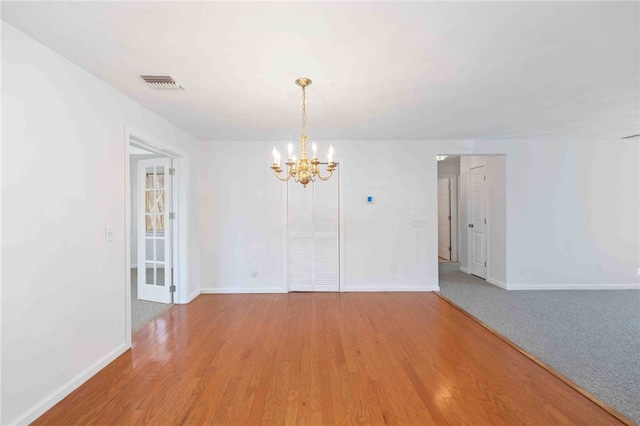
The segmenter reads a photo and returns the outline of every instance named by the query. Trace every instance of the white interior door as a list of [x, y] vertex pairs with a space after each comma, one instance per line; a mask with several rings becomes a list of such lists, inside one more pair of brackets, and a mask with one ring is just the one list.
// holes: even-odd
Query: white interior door
[[313, 183], [314, 200], [314, 291], [339, 292], [339, 255], [338, 192], [338, 174], [337, 170], [329, 181], [321, 181]]
[[339, 227], [338, 204], [338, 175], [335, 171], [332, 178], [326, 182], [318, 181], [305, 187], [298, 183], [290, 181], [288, 185], [288, 254], [287, 263], [289, 291], [320, 291], [339, 292]]
[[470, 192], [469, 213], [470, 223], [468, 224], [470, 236], [470, 245], [471, 263], [470, 267], [471, 273], [485, 279], [487, 274], [486, 259], [486, 210], [486, 200], [487, 196], [486, 191], [486, 165], [470, 169]]
[[438, 178], [438, 256], [447, 260], [451, 260], [451, 213], [450, 190], [450, 178]]
[[163, 303], [171, 303], [172, 299], [171, 287], [172, 283], [172, 246], [171, 242], [172, 228], [169, 213], [171, 209], [172, 180], [170, 174], [171, 158], [158, 158], [138, 161], [137, 178], [138, 186], [137, 213], [137, 226], [138, 266], [137, 281], [138, 295], [139, 299]]
[[313, 225], [314, 221], [313, 210], [313, 192], [314, 184], [310, 184], [305, 188], [301, 184], [289, 181], [288, 186], [288, 259], [287, 263], [288, 273], [288, 285], [289, 291], [313, 291], [314, 253], [314, 238]]

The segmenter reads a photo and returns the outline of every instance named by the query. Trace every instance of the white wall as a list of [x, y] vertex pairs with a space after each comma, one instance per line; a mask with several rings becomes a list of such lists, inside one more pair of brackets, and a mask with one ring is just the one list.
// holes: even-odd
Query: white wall
[[[125, 233], [125, 124], [193, 154], [197, 146], [195, 139], [4, 22], [2, 26], [2, 312], [2, 424], [30, 422], [110, 361], [125, 350], [125, 248], [129, 241]], [[197, 252], [197, 217], [194, 213], [191, 231], [192, 251]], [[197, 262], [191, 264], [191, 287], [199, 288]], [[114, 229], [114, 242], [104, 243], [104, 227]], [[195, 190], [196, 164], [193, 160], [192, 186]]]
[[638, 139], [603, 141], [555, 141], [501, 142], [478, 144], [480, 150], [502, 150], [506, 151], [507, 221], [507, 267], [508, 289], [548, 288], [640, 288], [640, 279], [636, 272], [640, 262], [639, 236], [640, 155]]
[[[636, 271], [640, 259], [638, 219], [639, 215], [638, 142], [615, 140], [611, 141], [374, 141], [333, 141], [341, 167], [345, 249], [343, 288], [348, 291], [424, 289], [437, 287], [437, 169], [435, 155], [441, 152], [452, 154], [507, 154], [490, 158], [484, 157], [495, 186], [489, 193], [491, 231], [489, 278], [510, 288], [640, 288]], [[284, 291], [283, 272], [283, 189], [270, 169], [272, 142], [202, 142], [200, 160], [200, 226], [203, 260], [201, 270], [203, 292], [240, 291]], [[466, 211], [465, 192], [461, 188], [459, 212]], [[422, 219], [424, 225], [417, 229], [408, 225], [412, 218]], [[253, 278], [249, 275], [251, 263], [258, 264], [258, 276]], [[364, 204], [365, 195], [375, 195], [375, 205]], [[466, 178], [464, 156], [461, 160], [461, 181]], [[392, 260], [398, 261], [398, 273], [391, 274]], [[461, 249], [461, 261], [468, 255]], [[468, 222], [462, 216], [461, 226]]]
[[[199, 194], [201, 275], [201, 292], [283, 292], [281, 252], [282, 248], [283, 192], [282, 185], [273, 185], [270, 168], [264, 166], [264, 161], [269, 161], [268, 155], [271, 149], [269, 143], [256, 143], [235, 142], [231, 143], [201, 143], [199, 157]], [[255, 277], [251, 277], [251, 269], [254, 264], [257, 272]], [[264, 158], [259, 155], [263, 152], [267, 154]]]
[[489, 237], [487, 245], [487, 255], [488, 259], [487, 268], [487, 281], [498, 286], [505, 288], [508, 280], [506, 274], [508, 251], [506, 245], [507, 214], [506, 201], [506, 157], [502, 155], [500, 156], [491, 156], [487, 157], [487, 178], [489, 182], [487, 189], [487, 233]]
[[[435, 155], [420, 155], [429, 151], [424, 143], [383, 141], [372, 142], [356, 141], [332, 141], [340, 166], [341, 190], [344, 218], [344, 259], [342, 288], [347, 291], [380, 290], [418, 290], [437, 289], [437, 244], [428, 244], [437, 239], [437, 229], [436, 210], [437, 167]], [[200, 224], [202, 265], [201, 263], [202, 292], [270, 292], [285, 291], [283, 260], [285, 213], [283, 184], [277, 181], [269, 167], [273, 142], [202, 142], [200, 157]], [[466, 142], [446, 144], [467, 153]], [[373, 205], [364, 204], [367, 194], [376, 197]], [[251, 266], [255, 263], [259, 272], [255, 278], [250, 275]], [[421, 227], [410, 226], [411, 219], [422, 219]], [[329, 142], [320, 142], [320, 152], [328, 148]], [[398, 272], [393, 273], [391, 265], [395, 260]], [[284, 150], [285, 142], [278, 144]]]

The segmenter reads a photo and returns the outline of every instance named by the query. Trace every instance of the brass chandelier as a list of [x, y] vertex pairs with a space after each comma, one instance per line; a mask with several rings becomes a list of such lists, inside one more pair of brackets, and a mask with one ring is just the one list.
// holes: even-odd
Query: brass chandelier
[[280, 153], [274, 146], [273, 153], [274, 161], [271, 167], [278, 179], [285, 182], [292, 178], [297, 182], [301, 183], [305, 187], [310, 182], [314, 182], [318, 178], [323, 181], [328, 181], [337, 165], [333, 160], [333, 149], [330, 144], [328, 155], [328, 160], [327, 171], [330, 173], [326, 176], [321, 176], [319, 166], [320, 162], [317, 157], [317, 145], [312, 143], [313, 158], [307, 158], [306, 148], [306, 144], [308, 137], [306, 134], [306, 89], [312, 82], [309, 78], [299, 78], [294, 82], [302, 88], [302, 133], [299, 138], [301, 142], [301, 155], [299, 161], [293, 153], [293, 147], [291, 143], [288, 146], [288, 157], [286, 163], [288, 170], [288, 174], [284, 176], [279, 175], [283, 170], [280, 165], [281, 159]]

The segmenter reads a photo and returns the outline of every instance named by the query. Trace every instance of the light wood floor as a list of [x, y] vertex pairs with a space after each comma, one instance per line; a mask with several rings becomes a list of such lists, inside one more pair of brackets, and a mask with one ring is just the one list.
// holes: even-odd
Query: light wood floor
[[295, 293], [274, 295], [202, 295], [189, 305], [176, 305], [136, 334], [132, 350], [124, 354], [35, 422], [35, 424], [214, 424], [239, 425], [322, 424], [532, 424], [618, 424], [616, 419], [433, 293]]

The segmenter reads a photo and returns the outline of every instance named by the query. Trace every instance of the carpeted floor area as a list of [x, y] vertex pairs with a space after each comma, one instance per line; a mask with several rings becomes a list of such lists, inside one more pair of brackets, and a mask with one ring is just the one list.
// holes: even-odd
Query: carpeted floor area
[[137, 296], [137, 269], [131, 269], [131, 288], [132, 296], [131, 294], [132, 326], [132, 333], [134, 333], [140, 329], [156, 317], [169, 309], [173, 305], [139, 300]]
[[507, 291], [494, 286], [479, 278], [457, 271], [440, 271], [441, 294], [522, 348], [640, 425], [640, 290], [585, 291]]

